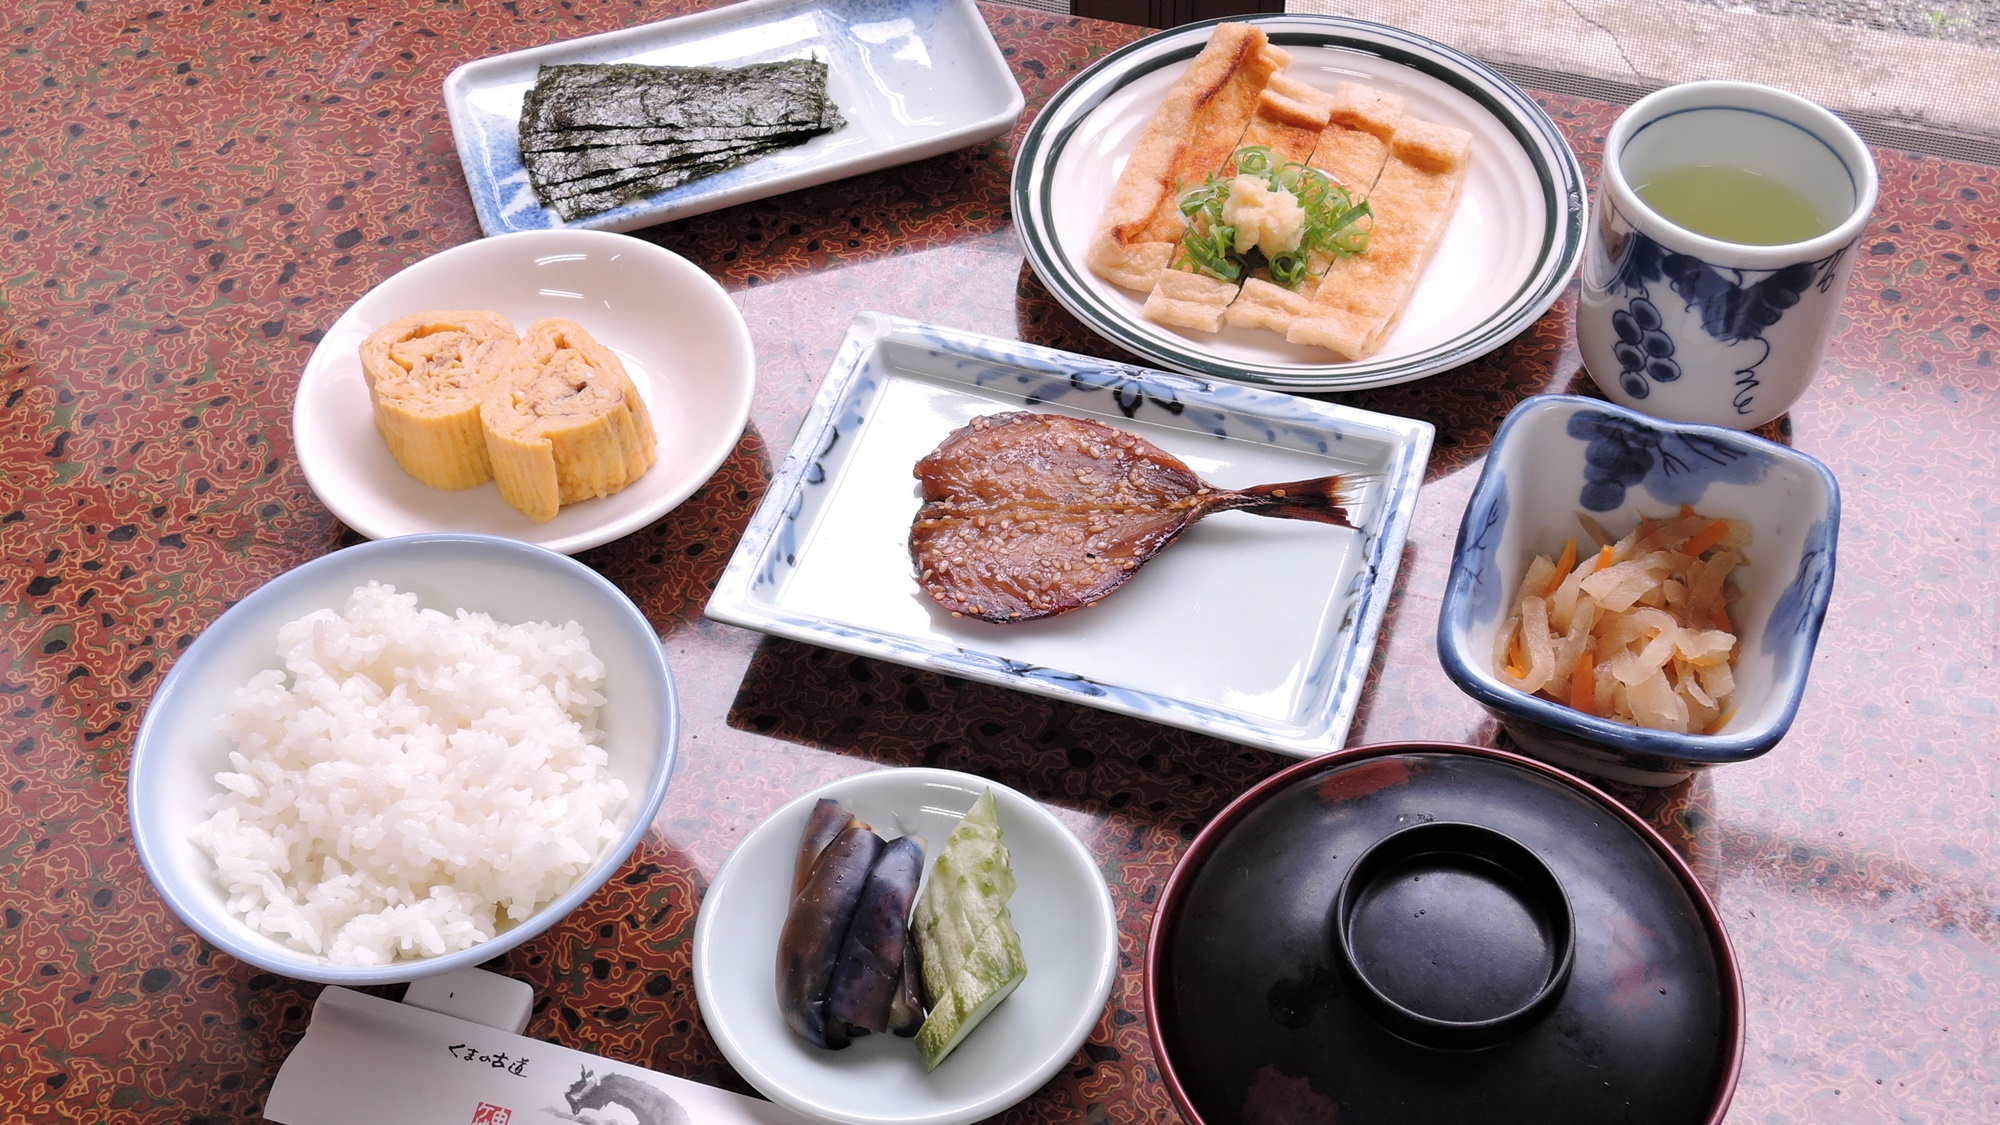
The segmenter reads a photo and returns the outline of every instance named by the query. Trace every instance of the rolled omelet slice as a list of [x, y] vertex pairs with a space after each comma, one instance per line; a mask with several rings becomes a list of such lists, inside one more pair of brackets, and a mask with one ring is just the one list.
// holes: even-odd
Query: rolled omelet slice
[[493, 475], [480, 417], [482, 399], [515, 350], [518, 338], [508, 319], [491, 311], [427, 311], [400, 318], [373, 332], [360, 347], [360, 361], [369, 389], [376, 425], [401, 469], [417, 480], [437, 489], [460, 490], [486, 483]]
[[553, 317], [533, 323], [482, 403], [481, 418], [494, 478], [508, 503], [539, 523], [555, 517], [561, 505], [615, 493], [642, 476], [655, 461], [656, 436], [646, 405], [617, 357], [573, 321]]

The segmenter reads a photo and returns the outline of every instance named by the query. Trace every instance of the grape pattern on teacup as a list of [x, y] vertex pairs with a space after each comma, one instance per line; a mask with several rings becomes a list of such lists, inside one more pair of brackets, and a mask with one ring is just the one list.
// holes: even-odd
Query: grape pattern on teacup
[[1650, 394], [1650, 381], [1669, 382], [1680, 379], [1681, 367], [1673, 360], [1674, 346], [1672, 339], [1662, 329], [1663, 322], [1657, 307], [1644, 295], [1633, 298], [1627, 308], [1614, 311], [1611, 322], [1619, 340], [1612, 348], [1620, 366], [1620, 381], [1626, 393], [1642, 400]]
[[[1613, 348], [1621, 366], [1620, 384], [1635, 400], [1649, 396], [1653, 382], [1670, 382], [1681, 377], [1681, 368], [1657, 306], [1652, 303], [1649, 282], [1664, 281], [1689, 309], [1699, 311], [1702, 328], [1711, 337], [1728, 345], [1762, 340], [1766, 329], [1778, 323], [1811, 287], [1824, 292], [1834, 283], [1845, 248], [1817, 261], [1798, 262], [1769, 272], [1718, 268], [1692, 256], [1671, 251], [1640, 232], [1632, 231], [1608, 291], [1633, 296], [1626, 309], [1614, 312], [1612, 321], [1620, 341]], [[1755, 370], [1768, 355], [1768, 345], [1757, 361], [1738, 371], [1738, 398], [1745, 393], [1741, 388], [1755, 386]], [[1747, 411], [1747, 402], [1738, 402], [1739, 409]]]

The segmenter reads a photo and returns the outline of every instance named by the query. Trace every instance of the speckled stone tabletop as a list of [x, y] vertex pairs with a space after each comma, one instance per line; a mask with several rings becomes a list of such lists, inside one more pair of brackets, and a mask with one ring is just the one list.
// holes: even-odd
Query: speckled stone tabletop
[[[26, 1121], [215, 1122], [257, 1119], [279, 1064], [304, 1031], [317, 987], [257, 972], [206, 946], [152, 892], [130, 841], [124, 789], [129, 751], [150, 695], [190, 641], [229, 606], [284, 570], [355, 540], [314, 497], [292, 452], [292, 388], [316, 341], [354, 298], [406, 265], [479, 236], [439, 90], [451, 68], [474, 58], [666, 17], [696, 5], [645, 0], [329, 6], [298, 0], [147, 5], [25, 0], [0, 15], [9, 45], [0, 66], [0, 846], [0, 1118]], [[1993, 168], [1881, 151], [1882, 200], [1821, 378], [1790, 415], [1764, 431], [1826, 461], [1844, 489], [1841, 566], [1807, 694], [1791, 734], [1772, 754], [1659, 791], [1614, 791], [1680, 848], [1718, 905], [1741, 962], [1749, 1013], [1745, 1059], [1730, 1120], [1751, 1123], [2000, 1120], [2000, 373], [2000, 195]], [[925, 763], [986, 774], [1063, 811], [1099, 860], [1119, 911], [1121, 966], [1107, 1010], [1071, 1063], [1002, 1121], [1176, 1121], [1144, 1028], [1139, 970], [1155, 897], [1191, 837], [1236, 794], [1290, 762], [1261, 750], [710, 623], [700, 611], [855, 312], [869, 308], [1098, 355], [1116, 354], [1053, 302], [1024, 263], [1005, 192], [1019, 130], [960, 152], [641, 231], [717, 276], [747, 317], [759, 357], [757, 398], [742, 442], [704, 489], [650, 527], [580, 557], [627, 591], [656, 625], [679, 680], [685, 726], [679, 769], [651, 835], [617, 875], [568, 919], [492, 966], [535, 987], [530, 1035], [748, 1093], [705, 1030], [690, 982], [690, 938], [705, 887], [741, 835], [795, 794], [854, 771]], [[1495, 426], [1527, 394], [1592, 390], [1572, 342], [1573, 292], [1512, 345], [1454, 372], [1340, 401], [1435, 422], [1438, 439], [1353, 740], [1503, 741], [1499, 728], [1445, 679], [1432, 646], [1437, 605], [1459, 517]], [[1140, 30], [994, 5], [983, 12], [1035, 112], [1072, 74]], [[1592, 172], [1614, 105], [1542, 97]]]

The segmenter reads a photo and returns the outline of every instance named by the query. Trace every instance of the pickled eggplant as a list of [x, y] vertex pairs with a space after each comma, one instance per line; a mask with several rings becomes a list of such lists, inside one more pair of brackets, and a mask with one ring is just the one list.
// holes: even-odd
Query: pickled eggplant
[[852, 814], [832, 798], [822, 798], [815, 804], [802, 837], [795, 864], [794, 878], [791, 892], [794, 897], [802, 890], [820, 854], [846, 828], [857, 822]]
[[908, 1038], [917, 1034], [925, 1018], [922, 991], [921, 955], [913, 932], [907, 932], [902, 959], [902, 976], [899, 988], [892, 1002], [889, 1018], [889, 1031], [898, 1036]]
[[777, 990], [782, 1015], [794, 1032], [815, 1045], [837, 1049], [849, 1043], [845, 1022], [827, 1017], [825, 1001], [842, 945], [885, 842], [868, 827], [855, 822], [842, 830], [818, 855], [804, 885], [792, 899], [780, 936], [777, 957]]
[[850, 1037], [888, 1031], [892, 1010], [903, 987], [909, 918], [923, 870], [926, 846], [920, 837], [906, 836], [888, 842], [874, 866], [837, 958], [825, 1005], [826, 1023], [843, 1022]]

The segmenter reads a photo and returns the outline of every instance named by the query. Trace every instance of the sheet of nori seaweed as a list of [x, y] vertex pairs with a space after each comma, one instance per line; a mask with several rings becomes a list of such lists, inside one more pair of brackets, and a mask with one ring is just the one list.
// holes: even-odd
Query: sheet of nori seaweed
[[[780, 146], [800, 143], [845, 124], [830, 101], [822, 119], [809, 125], [692, 127], [680, 128], [625, 128], [589, 127], [560, 132], [534, 132], [522, 134], [519, 145], [524, 158], [530, 154], [565, 152], [579, 153], [616, 148], [630, 148], [629, 158], [637, 162], [671, 162], [685, 157], [753, 145]], [[659, 151], [648, 157], [641, 150], [651, 148]]]
[[725, 170], [840, 127], [845, 123], [825, 94], [826, 64], [818, 59], [794, 59], [735, 68], [646, 66], [637, 64], [564, 64], [542, 67], [524, 101], [520, 121], [521, 155], [531, 184], [542, 201], [570, 221]]
[[825, 101], [826, 65], [816, 60], [790, 60], [729, 70], [704, 67], [644, 67], [623, 63], [601, 68], [584, 63], [542, 67], [523, 109], [523, 131], [593, 127], [755, 125], [811, 125], [821, 118]]
[[537, 118], [528, 123], [531, 130], [561, 131], [582, 128], [649, 126], [658, 127], [699, 127], [720, 124], [812, 126], [821, 118], [821, 100], [808, 98], [791, 89], [772, 91], [768, 97], [749, 96], [705, 86], [681, 92], [648, 86], [553, 90], [536, 102]]
[[728, 161], [714, 164], [683, 165], [678, 167], [653, 170], [628, 180], [594, 188], [578, 183], [556, 185], [551, 189], [554, 194], [543, 201], [567, 221], [610, 210], [627, 202], [649, 196], [745, 163], [772, 150], [765, 150]]
[[555, 151], [569, 149], [586, 149], [619, 145], [728, 145], [751, 141], [758, 141], [800, 132], [816, 134], [817, 124], [809, 126], [748, 126], [643, 128], [584, 127], [558, 132], [531, 132], [520, 135], [521, 152]]
[[[628, 153], [636, 161], [600, 169], [591, 159], [599, 150], [590, 148], [523, 153], [523, 158], [532, 174], [541, 177], [541, 193], [545, 202], [570, 218], [606, 209], [628, 200], [673, 187], [704, 175], [713, 175], [805, 139], [795, 133], [673, 160], [639, 162], [635, 158], [660, 154], [657, 146], [640, 146]], [[586, 194], [599, 194], [614, 201], [600, 205], [576, 203], [576, 199]], [[678, 168], [695, 167], [693, 175], [662, 175]], [[618, 188], [629, 181], [635, 187]]]
[[584, 163], [596, 150], [530, 154], [537, 162], [530, 166], [532, 174], [542, 177], [544, 199], [576, 195], [679, 168], [706, 167], [710, 174], [761, 156], [784, 146], [771, 143], [757, 143], [704, 154], [690, 155], [677, 159], [640, 162], [629, 161], [595, 165]]
[[523, 162], [536, 182], [550, 186], [631, 168], [662, 167], [714, 163], [730, 159], [747, 152], [759, 152], [780, 146], [781, 142], [763, 137], [737, 141], [707, 141], [689, 145], [609, 145], [553, 150], [522, 152]]
[[[836, 108], [825, 98], [826, 64], [810, 59], [755, 65], [734, 71], [711, 68], [671, 68], [616, 64], [600, 67], [578, 64], [544, 67], [523, 106], [522, 134], [579, 134], [578, 144], [589, 143], [589, 135], [599, 130], [645, 128], [650, 130], [783, 129], [833, 128], [841, 124]], [[668, 140], [668, 136], [655, 134], [647, 140]]]

